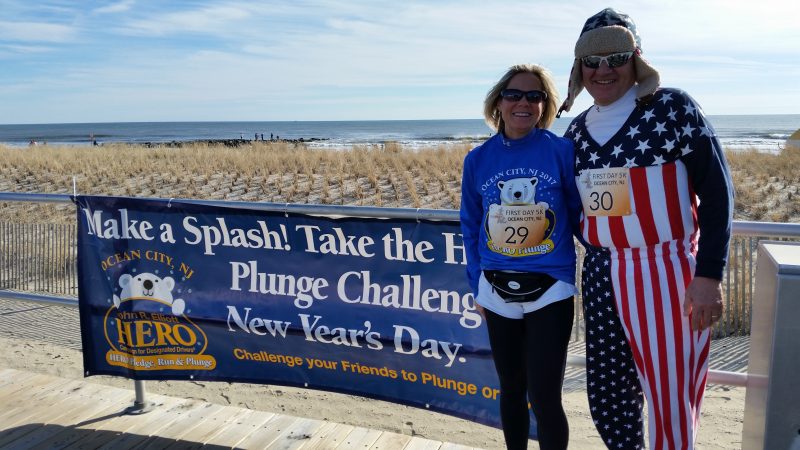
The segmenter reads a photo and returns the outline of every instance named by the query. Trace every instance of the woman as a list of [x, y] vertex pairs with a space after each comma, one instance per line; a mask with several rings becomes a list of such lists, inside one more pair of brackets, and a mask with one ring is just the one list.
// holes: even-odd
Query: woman
[[543, 67], [525, 64], [512, 66], [488, 93], [484, 105], [485, 120], [499, 132], [466, 155], [462, 179], [461, 225], [468, 258], [468, 278], [476, 299], [486, 319], [493, 356], [500, 383], [500, 411], [507, 449], [526, 449], [529, 432], [528, 399], [537, 422], [538, 439], [541, 449], [562, 449], [567, 447], [569, 433], [567, 419], [561, 403], [561, 395], [568, 344], [573, 318], [576, 261], [573, 232], [581, 206], [573, 175], [574, 153], [572, 143], [546, 130], [555, 118], [558, 100], [551, 75]]

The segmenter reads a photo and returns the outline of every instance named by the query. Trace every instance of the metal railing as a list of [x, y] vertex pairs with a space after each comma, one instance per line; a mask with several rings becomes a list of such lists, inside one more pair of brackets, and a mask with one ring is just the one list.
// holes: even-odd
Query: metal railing
[[[77, 272], [76, 225], [0, 223], [0, 298], [77, 307]], [[715, 337], [749, 333], [754, 277], [755, 253], [759, 240], [765, 238], [800, 239], [800, 224], [752, 222], [734, 222], [730, 261], [724, 282], [727, 302], [726, 315], [715, 328]], [[418, 219], [458, 221], [458, 211], [422, 209], [263, 203], [192, 200], [180, 200], [190, 203], [227, 207], [242, 207], [267, 211], [335, 216]], [[0, 201], [48, 203], [67, 203], [72, 201], [72, 196], [61, 194], [34, 194], [0, 193]], [[747, 374], [713, 370], [708, 373], [710, 383], [746, 386]], [[144, 381], [135, 381], [136, 398], [129, 412], [134, 413], [146, 412], [150, 406], [145, 400]], [[582, 337], [583, 326], [580, 302], [576, 302], [575, 339]], [[572, 366], [585, 366], [585, 357], [569, 354], [568, 364]]]
[[41, 292], [77, 296], [77, 257], [76, 226], [72, 224], [24, 224], [8, 222], [0, 222], [0, 289], [13, 289], [22, 291]]
[[[75, 224], [23, 224], [0, 221], [0, 291], [32, 292], [55, 296], [77, 297], [77, 248]], [[725, 292], [725, 313], [713, 330], [713, 337], [741, 336], [749, 334], [751, 317], [756, 251], [759, 241], [765, 238], [800, 240], [800, 224], [735, 221], [733, 225], [733, 235], [728, 266], [723, 284]], [[181, 199], [182, 202], [223, 207], [241, 207], [266, 211], [333, 216], [459, 221], [458, 210], [447, 210], [271, 203], [194, 200]], [[69, 203], [73, 197], [64, 194], [0, 193], [0, 202]], [[582, 308], [580, 300], [576, 304], [573, 340], [583, 339], [584, 328]]]

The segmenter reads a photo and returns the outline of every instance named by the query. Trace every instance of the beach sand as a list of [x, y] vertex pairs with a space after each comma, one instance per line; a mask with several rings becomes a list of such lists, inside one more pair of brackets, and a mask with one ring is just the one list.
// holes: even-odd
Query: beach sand
[[[181, 398], [199, 399], [209, 402], [354, 425], [490, 449], [505, 448], [500, 430], [430, 411], [355, 396], [272, 385], [235, 384], [222, 382], [165, 381], [147, 381], [146, 391]], [[0, 367], [53, 375], [69, 379], [81, 379], [83, 375], [78, 313], [77, 308], [50, 306], [0, 299]], [[740, 448], [746, 388], [710, 384], [704, 400], [697, 449], [727, 449]], [[602, 449], [602, 444], [589, 415], [588, 404], [584, 387], [585, 378], [582, 368], [568, 368], [564, 392], [564, 403], [570, 426], [570, 449]], [[715, 340], [711, 352], [711, 367], [721, 370], [740, 371], [747, 367], [747, 338]], [[86, 381], [133, 389], [133, 381], [119, 377], [93, 376]], [[581, 353], [581, 343], [573, 343], [569, 353]], [[529, 448], [539, 448], [532, 440]]]

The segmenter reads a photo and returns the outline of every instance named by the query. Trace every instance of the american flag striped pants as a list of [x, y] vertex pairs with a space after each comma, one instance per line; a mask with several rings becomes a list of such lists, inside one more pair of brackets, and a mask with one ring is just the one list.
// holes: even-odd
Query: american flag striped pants
[[684, 241], [672, 241], [647, 247], [604, 250], [589, 250], [584, 261], [582, 286], [587, 335], [587, 389], [591, 412], [597, 428], [608, 448], [644, 448], [642, 396], [647, 398], [649, 447], [653, 449], [690, 449], [694, 447], [701, 405], [706, 383], [710, 335], [707, 329], [700, 332], [691, 330], [689, 317], [683, 315], [684, 293], [694, 270], [694, 256]]

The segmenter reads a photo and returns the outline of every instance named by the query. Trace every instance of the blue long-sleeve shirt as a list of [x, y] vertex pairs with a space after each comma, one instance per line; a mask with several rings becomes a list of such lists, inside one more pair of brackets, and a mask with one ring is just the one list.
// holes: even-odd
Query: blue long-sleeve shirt
[[580, 211], [580, 197], [574, 182], [574, 150], [572, 142], [546, 130], [535, 129], [526, 136], [518, 140], [507, 139], [500, 132], [471, 151], [464, 160], [460, 217], [464, 243], [467, 254], [467, 276], [473, 292], [477, 295], [480, 272], [485, 269], [547, 273], [557, 279], [574, 285], [576, 259], [573, 237]]

